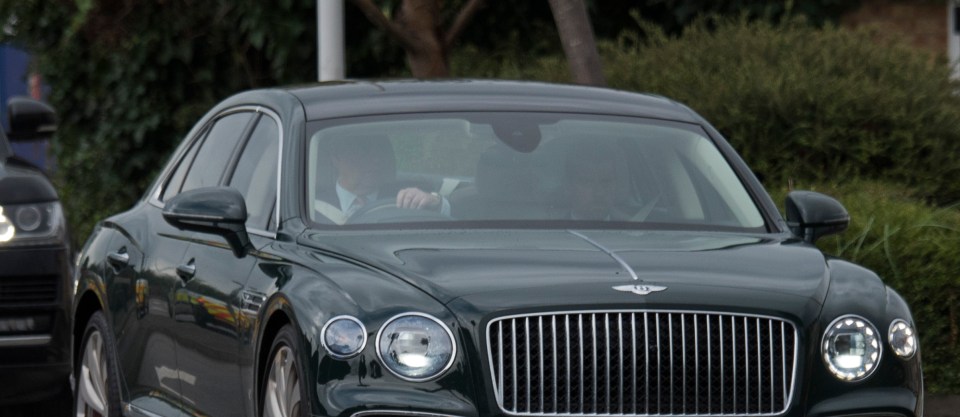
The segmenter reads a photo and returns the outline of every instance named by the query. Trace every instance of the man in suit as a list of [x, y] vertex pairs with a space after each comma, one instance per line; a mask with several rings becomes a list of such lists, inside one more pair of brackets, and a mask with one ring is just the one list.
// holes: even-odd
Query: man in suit
[[437, 194], [428, 192], [416, 187], [398, 183], [396, 179], [396, 163], [392, 146], [385, 137], [371, 136], [356, 136], [337, 139], [330, 148], [330, 157], [337, 174], [335, 184], [327, 189], [320, 190], [317, 197], [336, 208], [347, 218], [364, 206], [378, 200], [396, 198], [396, 206], [401, 208], [439, 211], [443, 214], [449, 214], [449, 203]]

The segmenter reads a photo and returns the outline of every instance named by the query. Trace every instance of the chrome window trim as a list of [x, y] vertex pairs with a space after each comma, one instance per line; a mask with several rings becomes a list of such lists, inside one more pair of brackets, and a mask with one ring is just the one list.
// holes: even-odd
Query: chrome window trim
[[[799, 359], [801, 355], [799, 343], [800, 338], [799, 327], [792, 321], [785, 318], [770, 315], [700, 310], [635, 309], [603, 309], [599, 310], [561, 310], [499, 316], [491, 318], [486, 325], [485, 336], [489, 376], [488, 380], [496, 384], [495, 377], [496, 373], [493, 365], [493, 352], [490, 334], [491, 328], [494, 324], [506, 320], [551, 315], [572, 315], [621, 313], [644, 314], [650, 313], [687, 314], [698, 314], [728, 316], [732, 320], [736, 318], [753, 318], [775, 320], [782, 324], [790, 324], [793, 328], [793, 348], [792, 381], [789, 394], [784, 400], [784, 409], [777, 413], [729, 413], [721, 415], [728, 417], [773, 417], [784, 416], [790, 411], [798, 383], [798, 371]], [[508, 416], [525, 417], [541, 417], [546, 414], [563, 417], [575, 416], [578, 414], [556, 413], [520, 413], [508, 411], [504, 406], [503, 401], [496, 386], [494, 384], [494, 397], [500, 412]], [[632, 413], [612, 414], [590, 413], [590, 417], [635, 417], [648, 416], [652, 417], [669, 416], [694, 416], [711, 414], [697, 414], [649, 413], [649, 405], [646, 413]], [[784, 369], [784, 380], [787, 369]], [[781, 348], [786, 349], [785, 343]]]
[[[262, 114], [272, 118], [276, 122], [278, 129], [278, 137], [280, 142], [278, 147], [276, 200], [274, 210], [274, 226], [279, 229], [280, 219], [280, 201], [282, 166], [284, 143], [284, 129], [282, 120], [277, 113], [268, 108], [261, 106], [241, 105], [243, 106], [231, 107], [216, 115], [208, 124], [209, 125], [222, 118], [239, 112], [251, 112], [255, 114]], [[171, 164], [161, 175], [161, 180], [155, 185], [148, 203], [158, 208], [163, 208], [164, 204], [160, 199], [166, 184], [179, 164]], [[248, 233], [276, 240], [277, 235], [276, 231], [248, 228]], [[180, 163], [191, 146], [187, 145], [173, 159]], [[204, 135], [198, 135], [187, 139], [191, 145]], [[206, 133], [206, 126], [200, 131]]]
[[[279, 231], [280, 219], [280, 202], [282, 166], [284, 145], [283, 126], [282, 120], [278, 114], [270, 109], [258, 105], [256, 111], [270, 117], [276, 122], [278, 130], [278, 140], [279, 138], [277, 161], [277, 181], [275, 193], [274, 220], [274, 227]], [[276, 239], [277, 235], [276, 231], [265, 230], [264, 232], [268, 234], [267, 238]]]

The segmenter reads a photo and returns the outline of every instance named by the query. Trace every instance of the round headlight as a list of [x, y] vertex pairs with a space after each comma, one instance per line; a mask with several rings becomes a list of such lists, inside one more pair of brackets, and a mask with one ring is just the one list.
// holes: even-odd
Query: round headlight
[[356, 318], [349, 316], [338, 316], [330, 319], [324, 326], [321, 331], [321, 340], [324, 347], [330, 356], [339, 359], [347, 359], [357, 355], [364, 349], [367, 339], [367, 333], [363, 324]]
[[878, 332], [866, 319], [852, 315], [837, 318], [829, 325], [824, 334], [822, 344], [822, 353], [824, 362], [833, 375], [844, 381], [858, 381], [866, 378], [875, 370], [880, 359], [881, 349]]
[[429, 315], [418, 313], [406, 313], [390, 319], [381, 329], [377, 338], [377, 350], [380, 360], [390, 372], [403, 379], [416, 382], [426, 381], [439, 375], [452, 366], [456, 353], [456, 348], [451, 331], [439, 320]]
[[892, 350], [896, 355], [904, 359], [909, 359], [916, 353], [917, 347], [917, 336], [912, 326], [902, 319], [897, 319], [892, 322], [888, 332], [888, 340]]

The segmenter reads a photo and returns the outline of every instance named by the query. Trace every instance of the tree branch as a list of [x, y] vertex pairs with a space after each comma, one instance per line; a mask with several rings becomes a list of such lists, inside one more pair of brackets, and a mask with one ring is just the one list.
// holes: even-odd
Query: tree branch
[[485, 4], [485, 0], [470, 0], [469, 3], [462, 8], [446, 33], [443, 40], [445, 49], [449, 50], [475, 15]]
[[396, 24], [387, 18], [377, 6], [370, 0], [350, 0], [354, 5], [359, 8], [364, 15], [375, 25], [388, 32], [394, 38], [400, 42], [405, 50], [413, 50], [416, 46], [415, 42]]

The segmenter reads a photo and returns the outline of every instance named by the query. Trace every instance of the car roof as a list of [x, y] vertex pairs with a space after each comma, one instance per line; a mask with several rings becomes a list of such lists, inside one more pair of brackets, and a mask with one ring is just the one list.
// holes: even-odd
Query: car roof
[[290, 87], [286, 89], [303, 103], [308, 120], [379, 114], [457, 111], [535, 111], [603, 114], [647, 117], [695, 123], [700, 123], [699, 117], [685, 106], [660, 96], [627, 92], [604, 88], [534, 82], [487, 80], [407, 80], [373, 81], [348, 80], [315, 84], [311, 86]]

